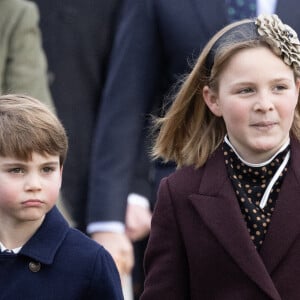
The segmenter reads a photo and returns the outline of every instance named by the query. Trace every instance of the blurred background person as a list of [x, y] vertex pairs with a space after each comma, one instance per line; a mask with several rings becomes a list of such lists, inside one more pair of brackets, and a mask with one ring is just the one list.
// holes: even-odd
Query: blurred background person
[[136, 299], [141, 292], [143, 283], [141, 264], [145, 239], [150, 229], [151, 208], [155, 202], [157, 186], [161, 178], [167, 175], [175, 169], [175, 163], [166, 164], [161, 161], [150, 162], [147, 152], [148, 145], [147, 130], [149, 123], [148, 113], [163, 114], [164, 108], [167, 104], [169, 95], [176, 91], [175, 83], [180, 81], [191, 68], [195, 59], [204, 45], [214, 33], [227, 24], [240, 18], [253, 17], [261, 13], [277, 13], [281, 19], [300, 32], [300, 14], [297, 8], [298, 4], [297, 0], [269, 0], [251, 1], [215, 0], [211, 1], [191, 0], [166, 0], [162, 1], [150, 0], [137, 1], [133, 0], [126, 0], [114, 44], [95, 133], [91, 164], [90, 187], [87, 215], [88, 232], [111, 252], [116, 261], [124, 261], [124, 267], [120, 272], [127, 272], [130, 266], [126, 264], [126, 258], [130, 262], [129, 244], [131, 239], [139, 249], [139, 256], [134, 271], [134, 284]]
[[69, 152], [64, 168], [63, 181], [61, 190], [63, 203], [72, 220], [72, 225], [86, 233], [86, 215], [88, 183], [91, 152], [91, 143], [98, 109], [101, 105], [101, 96], [106, 77], [108, 63], [115, 30], [117, 26], [120, 7], [123, 0], [53, 0], [49, 1], [41, 0], [33, 0], [38, 6], [40, 13], [40, 24], [43, 40], [43, 45], [48, 61], [48, 74], [51, 92], [59, 118], [65, 126], [69, 140]]
[[85, 232], [85, 210], [87, 199], [87, 187], [91, 142], [97, 111], [100, 105], [101, 94], [104, 83], [113, 35], [116, 24], [120, 0], [101, 1], [87, 0], [83, 2], [79, 0], [53, 0], [49, 1], [33, 0], [38, 6], [40, 14], [40, 26], [42, 33], [43, 45], [48, 61], [48, 73], [51, 93], [59, 116], [67, 131], [70, 142], [69, 156], [65, 165], [62, 192], [63, 200], [75, 223], [75, 226]]
[[0, 39], [0, 94], [16, 93], [20, 93], [35, 97], [41, 100], [53, 109], [53, 103], [50, 95], [47, 78], [47, 64], [45, 55], [42, 47], [40, 30], [38, 25], [39, 19], [39, 14], [36, 5], [31, 2], [23, 0], [0, 0], [0, 26], [1, 30]]

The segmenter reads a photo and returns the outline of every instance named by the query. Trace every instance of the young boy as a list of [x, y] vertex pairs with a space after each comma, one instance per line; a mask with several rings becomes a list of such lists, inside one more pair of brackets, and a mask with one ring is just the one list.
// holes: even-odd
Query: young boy
[[0, 245], [1, 249], [0, 258], [0, 299], [44, 299], [84, 300], [101, 299], [108, 300], [123, 299], [119, 275], [112, 259], [106, 250], [83, 234], [69, 226], [55, 206], [61, 185], [63, 165], [66, 155], [68, 144], [66, 134], [62, 125], [56, 117], [45, 105], [30, 97], [18, 95], [0, 96]]

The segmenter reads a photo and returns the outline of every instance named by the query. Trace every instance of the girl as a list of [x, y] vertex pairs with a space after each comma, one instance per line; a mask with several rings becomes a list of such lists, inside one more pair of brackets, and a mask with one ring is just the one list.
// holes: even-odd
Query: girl
[[161, 182], [145, 259], [146, 280], [145, 289], [141, 299], [231, 299], [297, 299], [300, 294], [300, 200], [300, 118], [299, 90], [300, 82], [300, 44], [295, 31], [283, 23], [276, 15], [259, 17], [254, 20], [245, 20], [228, 25], [214, 36], [204, 49], [191, 73], [183, 84], [175, 100], [164, 118], [157, 121], [160, 129], [153, 151], [156, 158], [161, 157], [166, 161], [174, 160], [180, 169]]

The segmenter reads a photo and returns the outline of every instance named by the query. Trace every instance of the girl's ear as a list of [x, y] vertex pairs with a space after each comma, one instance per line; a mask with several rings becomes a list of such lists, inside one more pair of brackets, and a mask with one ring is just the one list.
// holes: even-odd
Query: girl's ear
[[218, 98], [215, 92], [212, 91], [208, 86], [204, 86], [203, 91], [203, 97], [206, 104], [212, 113], [218, 117], [220, 117], [222, 116], [222, 112], [218, 101]]
[[296, 81], [296, 86], [298, 94], [299, 94], [300, 88], [300, 78], [297, 78]]

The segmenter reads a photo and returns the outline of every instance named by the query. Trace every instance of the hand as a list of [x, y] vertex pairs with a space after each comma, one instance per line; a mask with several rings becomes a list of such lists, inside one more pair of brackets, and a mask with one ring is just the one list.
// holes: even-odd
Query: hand
[[128, 203], [127, 206], [125, 226], [126, 224], [126, 233], [128, 237], [129, 237], [131, 241], [136, 241], [141, 239], [145, 237], [149, 234], [151, 225], [151, 219], [152, 215], [150, 209], [141, 205]]
[[132, 244], [128, 238], [125, 233], [103, 232], [96, 232], [91, 235], [92, 239], [100, 244], [110, 253], [114, 260], [121, 277], [124, 275], [130, 274], [134, 264], [134, 257]]

